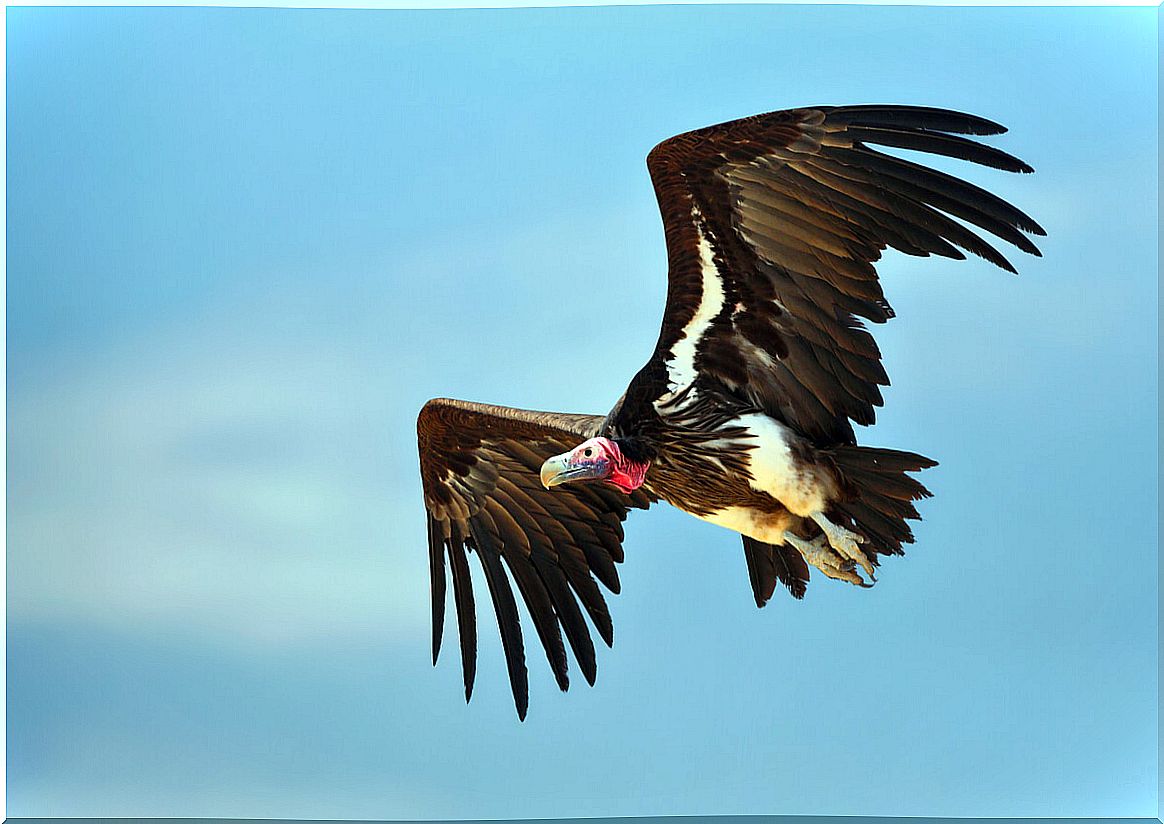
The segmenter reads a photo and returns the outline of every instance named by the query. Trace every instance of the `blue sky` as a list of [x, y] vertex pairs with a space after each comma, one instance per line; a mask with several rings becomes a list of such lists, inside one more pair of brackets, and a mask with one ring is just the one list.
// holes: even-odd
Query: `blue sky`
[[[729, 813], [965, 815], [1156, 815], [1157, 805], [1157, 11], [751, 6], [428, 12], [153, 9], [9, 9], [7, 14], [8, 814], [16, 816], [195, 816], [412, 818]], [[454, 654], [433, 671], [428, 662], [428, 578], [413, 421], [425, 399], [443, 394], [525, 407], [604, 412], [652, 350], [666, 282], [661, 230], [643, 160], [653, 143], [682, 130], [774, 108], [856, 102], [898, 102], [963, 108], [1011, 126], [998, 144], [1036, 166], [1034, 177], [956, 168], [1029, 211], [1049, 229], [1043, 260], [1021, 259], [1018, 279], [982, 264], [887, 257], [881, 269], [899, 318], [877, 332], [894, 385], [867, 443], [917, 450], [940, 459], [910, 556], [889, 561], [871, 592], [815, 579], [805, 601], [753, 606], [738, 537], [662, 507], [629, 521], [614, 650], [600, 653], [598, 686], [558, 694], [542, 661], [532, 656], [530, 719], [516, 723], [495, 631], [485, 625], [476, 699], [464, 706]]]

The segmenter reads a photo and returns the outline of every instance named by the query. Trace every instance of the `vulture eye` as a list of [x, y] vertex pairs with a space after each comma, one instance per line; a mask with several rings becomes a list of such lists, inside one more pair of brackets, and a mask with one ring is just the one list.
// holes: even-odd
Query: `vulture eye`
[[591, 457], [593, 453], [593, 449], [588, 447], [583, 453], [585, 457]]

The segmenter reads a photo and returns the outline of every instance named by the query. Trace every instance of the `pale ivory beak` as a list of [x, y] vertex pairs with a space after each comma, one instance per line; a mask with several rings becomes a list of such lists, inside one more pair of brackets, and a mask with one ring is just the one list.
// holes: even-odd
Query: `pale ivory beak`
[[568, 481], [571, 468], [569, 460], [570, 453], [564, 453], [547, 459], [543, 464], [540, 471], [540, 479], [543, 486], [547, 489]]
[[576, 461], [571, 459], [571, 453], [564, 453], [547, 459], [541, 467], [540, 478], [544, 487], [548, 488], [572, 481], [601, 480], [607, 476], [608, 462], [604, 458]]

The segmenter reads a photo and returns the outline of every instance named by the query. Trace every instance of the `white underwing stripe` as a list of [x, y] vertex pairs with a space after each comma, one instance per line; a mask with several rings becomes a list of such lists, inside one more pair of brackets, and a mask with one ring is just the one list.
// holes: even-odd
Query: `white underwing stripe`
[[697, 345], [713, 320], [723, 308], [725, 297], [721, 276], [715, 265], [713, 250], [702, 229], [701, 215], [697, 206], [693, 206], [692, 215], [698, 237], [698, 245], [701, 276], [701, 291], [700, 302], [693, 316], [683, 329], [681, 337], [672, 347], [667, 363], [669, 388], [673, 393], [691, 384], [696, 378], [695, 358]]

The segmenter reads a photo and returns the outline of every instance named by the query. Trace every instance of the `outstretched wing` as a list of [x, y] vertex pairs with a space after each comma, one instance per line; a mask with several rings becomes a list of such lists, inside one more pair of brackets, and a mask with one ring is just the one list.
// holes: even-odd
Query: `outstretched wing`
[[877, 145], [949, 156], [1013, 172], [1031, 172], [1030, 167], [1006, 153], [958, 135], [994, 135], [1006, 129], [979, 117], [939, 109], [898, 106], [853, 106], [798, 109], [755, 116], [679, 135], [660, 144], [649, 154], [648, 165], [663, 216], [669, 260], [669, 287], [662, 329], [654, 357], [639, 379], [654, 383], [650, 390], [633, 386], [628, 395], [651, 400], [687, 386], [699, 376], [713, 378], [821, 444], [854, 442], [851, 421], [869, 425], [882, 401], [879, 387], [888, 383], [877, 346], [859, 318], [881, 323], [892, 316], [873, 265], [887, 245], [909, 254], [964, 259], [963, 249], [1014, 272], [1012, 265], [976, 231], [953, 218], [958, 218], [1031, 254], [1040, 253], [1023, 232], [1043, 236], [1044, 230], [1023, 212], [978, 187], [941, 172], [872, 148]]
[[611, 617], [595, 578], [614, 594], [620, 590], [615, 564], [623, 560], [621, 524], [630, 507], [646, 508], [651, 500], [643, 490], [629, 496], [606, 484], [569, 484], [549, 491], [540, 486], [539, 469], [546, 458], [566, 451], [597, 432], [604, 419], [600, 416], [528, 411], [447, 399], [434, 399], [422, 408], [417, 423], [422, 481], [427, 512], [432, 592], [434, 665], [439, 654], [444, 618], [447, 558], [457, 612], [466, 700], [470, 699], [475, 676], [477, 644], [475, 606], [466, 549], [478, 555], [494, 605], [518, 715], [524, 718], [528, 704], [528, 683], [520, 621], [510, 581], [517, 584], [561, 690], [569, 688], [563, 630], [585, 678], [593, 685], [596, 672], [595, 650], [579, 601], [608, 647], [614, 638]]

